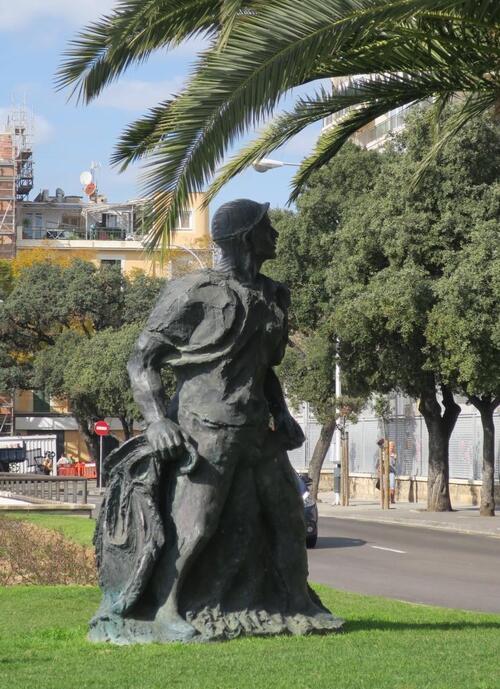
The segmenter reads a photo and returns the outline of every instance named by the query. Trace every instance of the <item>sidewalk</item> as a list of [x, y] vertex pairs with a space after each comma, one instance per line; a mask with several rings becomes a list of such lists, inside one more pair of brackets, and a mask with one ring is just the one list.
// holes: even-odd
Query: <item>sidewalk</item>
[[20, 499], [16, 499], [4, 496], [0, 496], [0, 508], [9, 508], [21, 506], [25, 506], [29, 504], [27, 501]]
[[352, 500], [349, 507], [333, 506], [333, 492], [321, 492], [318, 496], [318, 509], [320, 517], [330, 517], [363, 521], [394, 524], [404, 526], [435, 529], [467, 534], [482, 535], [500, 538], [500, 506], [495, 517], [479, 517], [479, 507], [467, 505], [454, 505], [454, 511], [442, 513], [426, 512], [426, 503], [397, 503], [391, 506], [391, 510], [381, 510], [379, 502], [363, 500]]

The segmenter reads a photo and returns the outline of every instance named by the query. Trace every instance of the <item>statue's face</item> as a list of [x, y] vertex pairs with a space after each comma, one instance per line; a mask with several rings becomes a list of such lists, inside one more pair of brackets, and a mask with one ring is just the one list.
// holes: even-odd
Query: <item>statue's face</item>
[[260, 222], [252, 230], [251, 237], [251, 241], [256, 257], [262, 260], [272, 259], [276, 257], [276, 242], [279, 234], [273, 226], [267, 214], [266, 214]]

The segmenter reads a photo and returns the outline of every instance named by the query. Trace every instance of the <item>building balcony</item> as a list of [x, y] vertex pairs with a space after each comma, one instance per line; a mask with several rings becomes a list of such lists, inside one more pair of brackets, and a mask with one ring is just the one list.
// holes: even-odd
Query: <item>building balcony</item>
[[404, 126], [405, 118], [407, 114], [406, 109], [392, 114], [384, 120], [378, 123], [361, 130], [355, 134], [355, 141], [366, 148], [371, 148], [379, 146], [389, 133], [395, 133], [401, 130]]
[[94, 226], [87, 229], [71, 227], [60, 226], [58, 227], [45, 227], [41, 228], [23, 227], [20, 239], [25, 240], [39, 240], [94, 241], [117, 241], [121, 242], [126, 241], [141, 241], [142, 236], [138, 234], [130, 232], [127, 228], [98, 226]]

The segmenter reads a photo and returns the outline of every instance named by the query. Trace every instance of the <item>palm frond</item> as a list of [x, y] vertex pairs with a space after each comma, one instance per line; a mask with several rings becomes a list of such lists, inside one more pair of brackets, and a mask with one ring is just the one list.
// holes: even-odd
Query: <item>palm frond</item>
[[456, 135], [471, 119], [479, 116], [490, 109], [495, 106], [496, 98], [494, 92], [484, 92], [486, 93], [473, 94], [468, 97], [462, 107], [451, 117], [447, 120], [442, 129], [439, 136], [435, 141], [429, 151], [417, 167], [413, 176], [410, 182], [410, 188], [413, 189], [417, 188], [424, 176], [431, 163], [435, 161], [439, 154], [452, 137]]
[[[358, 108], [322, 137], [314, 153], [299, 171], [292, 195], [304, 184], [312, 170], [332, 156], [350, 135], [373, 118], [403, 104], [445, 92], [486, 93], [498, 89], [498, 44], [491, 38], [498, 35], [499, 3], [492, 0], [341, 0], [309, 0], [304, 6], [293, 0], [193, 0], [122, 0], [116, 12], [94, 25], [75, 42], [59, 77], [60, 86], [71, 85], [88, 101], [132, 63], [146, 59], [157, 47], [168, 47], [197, 32], [205, 32], [214, 37], [211, 47], [201, 54], [187, 87], [174, 101], [161, 104], [125, 132], [114, 156], [114, 162], [128, 163], [147, 154], [149, 158], [145, 178], [145, 192], [153, 198], [154, 218], [149, 245], [165, 247], [179, 212], [187, 205], [189, 194], [200, 190], [211, 179], [227, 150], [242, 134], [272, 116], [284, 95], [294, 87], [328, 76], [351, 76], [378, 71], [390, 75], [369, 90], [344, 93], [343, 105]], [[226, 167], [220, 179], [227, 179], [248, 164], [251, 153], [291, 136], [298, 127], [285, 118]], [[315, 118], [325, 102], [297, 103], [303, 126]], [[153, 5], [171, 13], [169, 26], [154, 10]], [[197, 11], [189, 17], [187, 8], [196, 4]], [[331, 108], [341, 107], [332, 101]]]
[[[346, 109], [364, 107], [368, 103], [376, 107], [377, 116], [395, 108], [416, 101], [426, 99], [436, 88], [444, 86], [441, 81], [430, 77], [397, 75], [361, 80], [351, 86], [332, 92], [320, 88], [314, 96], [300, 98], [292, 111], [280, 115], [264, 130], [257, 140], [253, 141], [227, 163], [221, 170], [206, 192], [205, 205], [211, 201], [226, 183], [252, 164], [256, 160], [270, 154], [309, 125], [330, 115], [338, 113]], [[349, 118], [344, 121], [349, 123], [349, 136], [366, 124], [364, 115], [361, 119], [353, 110]]]
[[174, 98], [162, 102], [153, 108], [144, 116], [128, 126], [121, 135], [111, 157], [111, 165], [119, 165], [122, 172], [130, 164], [144, 157], [152, 154], [171, 128], [172, 124], [170, 115]]
[[303, 161], [297, 173], [292, 180], [292, 190], [288, 202], [294, 201], [300, 193], [313, 173], [329, 161], [352, 135], [381, 116], [395, 109], [399, 108], [428, 99], [439, 85], [435, 78], [426, 75], [416, 76], [411, 78], [406, 76], [390, 77], [378, 77], [367, 83], [362, 87], [353, 90], [358, 91], [359, 107], [351, 110], [334, 126], [321, 135], [312, 154]]
[[230, 35], [237, 17], [244, 9], [246, 6], [248, 9], [249, 2], [242, 2], [242, 0], [222, 0], [221, 4], [220, 19], [221, 29], [218, 41], [218, 50], [221, 50], [225, 45]]
[[440, 128], [442, 117], [444, 112], [453, 99], [454, 94], [450, 92], [444, 92], [435, 96], [432, 112], [432, 122], [431, 120], [432, 135], [433, 139], [437, 138]]
[[88, 102], [99, 95], [105, 87], [120, 76], [131, 64], [143, 62], [157, 49], [175, 47], [187, 39], [203, 34], [209, 36], [217, 32], [219, 25], [218, 17], [221, 0], [121, 0], [114, 12], [89, 25], [72, 40], [68, 48], [63, 54], [64, 60], [56, 75], [56, 88], [61, 89], [72, 86], [71, 95], [76, 95], [77, 99]]
[[[302, 9], [294, 0], [282, 0], [278, 3], [254, 2], [255, 14], [236, 17], [231, 35], [223, 51], [207, 51], [200, 62], [190, 83], [175, 104], [175, 129], [158, 148], [146, 177], [146, 192], [155, 196], [167, 187], [173, 206], [161, 212], [155, 223], [156, 228], [173, 226], [178, 210], [172, 199], [184, 197], [188, 191], [198, 191], [210, 177], [230, 144], [249, 127], [255, 126], [272, 113], [283, 94], [293, 87], [308, 82], [319, 75], [319, 65], [332, 55], [362, 45], [370, 18], [409, 16], [408, 0], [388, 4], [379, 0], [345, 0], [341, 3], [312, 0]], [[422, 7], [439, 6], [442, 10], [455, 5], [451, 0], [419, 0]], [[220, 126], [221, 117], [225, 125]]]

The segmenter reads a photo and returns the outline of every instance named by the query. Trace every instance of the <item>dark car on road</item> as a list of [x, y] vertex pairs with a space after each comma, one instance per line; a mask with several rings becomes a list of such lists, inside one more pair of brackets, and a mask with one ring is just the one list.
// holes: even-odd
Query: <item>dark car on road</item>
[[309, 490], [310, 478], [296, 474], [296, 480], [298, 489], [304, 504], [304, 512], [306, 528], [306, 544], [307, 548], [314, 548], [317, 542], [318, 532], [318, 513], [316, 501], [311, 497]]

